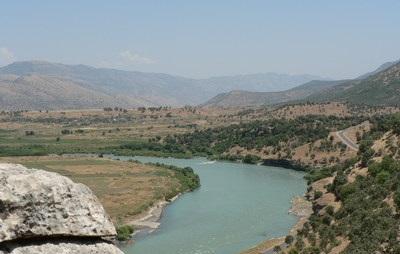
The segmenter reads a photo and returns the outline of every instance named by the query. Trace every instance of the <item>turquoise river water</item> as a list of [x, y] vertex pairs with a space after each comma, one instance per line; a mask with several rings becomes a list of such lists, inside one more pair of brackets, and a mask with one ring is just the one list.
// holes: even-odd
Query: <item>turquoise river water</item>
[[[253, 246], [266, 239], [286, 235], [290, 229], [297, 221], [296, 217], [288, 213], [291, 199], [295, 196], [301, 195], [305, 192], [306, 184], [303, 178], [303, 173], [288, 169], [272, 167], [224, 162], [211, 162], [204, 158], [183, 159], [144, 157], [138, 156], [132, 158], [144, 162], [158, 162], [182, 167], [191, 166], [200, 177], [202, 187], [191, 193], [186, 193], [166, 208], [162, 216], [160, 229], [145, 236], [138, 237], [134, 245], [124, 246], [123, 251], [127, 254], [236, 254]], [[118, 157], [122, 159], [128, 159], [133, 157]]]

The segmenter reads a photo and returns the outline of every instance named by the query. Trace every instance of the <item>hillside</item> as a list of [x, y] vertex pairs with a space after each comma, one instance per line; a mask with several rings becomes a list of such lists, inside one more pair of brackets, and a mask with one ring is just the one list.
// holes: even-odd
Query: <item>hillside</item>
[[[0, 74], [10, 74], [24, 77], [31, 75], [35, 75], [67, 80], [74, 84], [79, 83], [79, 86], [95, 94], [99, 93], [114, 97], [111, 101], [101, 104], [103, 106], [113, 106], [123, 104], [131, 107], [143, 105], [149, 106], [166, 105], [182, 105], [190, 103], [189, 95], [193, 93], [197, 94], [201, 99], [203, 94], [199, 87], [193, 85], [189, 88], [187, 84], [192, 80], [164, 74], [152, 73], [130, 72], [118, 70], [96, 68], [83, 65], [68, 65], [38, 61], [31, 61], [29, 62], [17, 62], [4, 67], [0, 69]], [[42, 102], [42, 106], [46, 106], [46, 98], [39, 96], [34, 99]], [[89, 107], [98, 107], [99, 104], [87, 98]], [[69, 105], [61, 104], [57, 108], [70, 108]], [[32, 83], [30, 88], [34, 89], [40, 83]], [[55, 98], [60, 98], [64, 94], [54, 94]], [[121, 97], [126, 97], [124, 98], [121, 103]], [[75, 89], [71, 86], [69, 90]], [[75, 100], [75, 97], [70, 98]]]
[[397, 94], [399, 94], [399, 61], [386, 62], [374, 70], [351, 80], [338, 80], [334, 81], [320, 80], [314, 80], [290, 89], [278, 92], [258, 92], [250, 91], [250, 89], [233, 91], [219, 94], [206, 102], [202, 106], [211, 107], [231, 107], [250, 106], [269, 105], [289, 102], [294, 103], [304, 101], [318, 102], [341, 101], [346, 101], [357, 104], [382, 105], [397, 105], [399, 100]]
[[[278, 89], [284, 89], [296, 86], [319, 77], [308, 75], [286, 75], [270, 73], [208, 78], [210, 79], [193, 79], [159, 73], [149, 73], [90, 67], [83, 65], [68, 65], [39, 61], [28, 61], [24, 62], [17, 62], [0, 68], [1, 83], [0, 92], [0, 107], [7, 110], [22, 109], [59, 109], [82, 108], [94, 108], [110, 106], [123, 106], [127, 107], [168, 105], [172, 106], [195, 105], [205, 101], [221, 92], [247, 88], [263, 91], [272, 91]], [[49, 91], [45, 93], [40, 92], [46, 87], [51, 87]], [[28, 97], [34, 94], [35, 100]], [[15, 84], [13, 88], [10, 83]], [[19, 83], [23, 79], [23, 84]], [[10, 95], [14, 95], [11, 100]]]
[[321, 102], [322, 101], [345, 101], [357, 104], [380, 105], [390, 105], [394, 106], [399, 104], [400, 100], [400, 62], [363, 80], [355, 80], [346, 82], [317, 93], [315, 93], [306, 98], [307, 101]]
[[309, 183], [307, 198], [313, 203], [313, 213], [309, 219], [290, 241], [289, 246], [284, 246], [284, 253], [399, 253], [400, 248], [398, 239], [399, 231], [399, 222], [398, 217], [400, 205], [399, 172], [400, 167], [399, 160], [399, 127], [400, 120], [399, 115], [392, 115], [374, 122], [373, 127], [362, 139], [358, 156], [344, 164], [333, 167], [327, 167], [321, 170], [312, 170], [307, 176]]
[[269, 105], [293, 101], [301, 100], [312, 94], [316, 92], [323, 91], [328, 88], [345, 82], [341, 80], [339, 81], [328, 81], [314, 80], [304, 84], [291, 89], [279, 92], [261, 92], [239, 91], [233, 91], [226, 93], [219, 94], [202, 105], [208, 107], [231, 107], [248, 106]]
[[100, 91], [91, 90], [79, 83], [69, 80], [47, 76], [33, 74], [24, 76], [6, 75], [0, 75], [0, 104], [2, 109], [10, 110], [29, 109], [54, 109], [67, 108], [71, 109], [86, 108], [100, 108], [106, 105], [113, 105], [122, 107], [126, 107], [133, 104], [139, 105], [144, 102], [130, 100], [127, 98], [119, 98]]

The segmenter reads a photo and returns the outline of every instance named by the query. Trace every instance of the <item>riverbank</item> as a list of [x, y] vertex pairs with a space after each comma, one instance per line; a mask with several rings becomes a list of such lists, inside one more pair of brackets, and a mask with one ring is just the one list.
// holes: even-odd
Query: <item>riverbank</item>
[[[137, 234], [146, 234], [155, 230], [160, 226], [159, 221], [162, 217], [166, 206], [178, 198], [174, 195], [166, 195], [163, 197], [156, 195], [152, 195], [153, 199], [152, 202], [147, 194], [134, 190], [141, 184], [147, 184], [145, 190], [153, 192], [176, 178], [171, 175], [165, 175], [165, 171], [161, 169], [161, 164], [156, 165], [158, 159], [150, 164], [136, 162], [132, 161], [128, 162], [128, 158], [115, 159], [107, 158], [98, 158], [98, 156], [72, 155], [68, 156], [26, 157], [13, 157], [12, 159], [22, 160], [24, 164], [66, 174], [83, 182], [87, 182], [98, 195], [114, 219], [122, 225], [131, 223], [136, 224]], [[229, 171], [226, 176], [231, 175], [232, 170], [243, 170], [243, 165], [234, 165], [237, 163], [211, 162], [196, 158], [191, 166], [209, 171], [210, 179], [215, 179], [216, 175], [216, 168], [221, 169], [217, 164], [222, 164], [229, 167]], [[264, 175], [269, 171], [268, 175], [272, 173], [280, 175], [287, 170], [277, 169], [270, 171], [254, 165], [259, 170], [244, 170], [249, 178], [249, 186], [264, 186], [264, 182], [271, 178], [260, 178], [260, 174]], [[231, 183], [221, 189], [225, 190], [230, 189], [229, 194], [236, 192], [236, 188], [229, 189], [233, 186], [242, 186], [243, 177], [239, 177], [235, 180], [241, 181], [235, 184]], [[143, 206], [134, 206], [139, 208], [132, 213], [133, 202], [128, 206], [132, 198], [142, 202], [146, 201]], [[169, 159], [176, 160], [178, 167], [185, 168], [188, 160], [181, 160], [180, 164], [177, 159]], [[223, 180], [219, 181], [217, 187], [226, 182], [225, 176], [221, 176]], [[161, 163], [168, 164], [175, 164], [170, 161], [163, 158]], [[284, 183], [274, 182], [267, 185], [275, 184], [282, 187]], [[264, 193], [269, 191], [261, 191], [257, 189], [251, 193]], [[213, 198], [209, 195], [206, 199], [202, 200], [201, 204], [205, 204], [205, 200], [209, 200]], [[241, 204], [246, 203], [248, 199], [244, 195]], [[169, 202], [164, 200], [165, 196], [172, 197]], [[253, 206], [253, 202], [249, 202], [245, 207]], [[122, 208], [127, 217], [121, 216]], [[287, 202], [284, 209], [283, 214], [287, 211]], [[131, 184], [134, 179], [138, 180], [136, 184]], [[238, 208], [234, 206], [229, 210], [234, 210]], [[253, 222], [241, 226], [252, 225]], [[236, 251], [244, 248], [236, 247]], [[183, 192], [176, 188], [174, 191]], [[150, 182], [152, 188], [148, 188]], [[239, 191], [235, 196], [240, 195]], [[192, 207], [197, 207], [197, 203]], [[158, 177], [162, 177], [163, 181]], [[293, 180], [291, 176], [289, 180]]]
[[[293, 194], [302, 195], [305, 191], [304, 173], [292, 170], [238, 163], [231, 163], [219, 161], [211, 162], [204, 158], [184, 159], [145, 157], [140, 156], [133, 158], [144, 163], [156, 163], [195, 168], [201, 179], [202, 187], [194, 192], [183, 195], [163, 212], [161, 218], [161, 226], [149, 235], [139, 232], [134, 238], [134, 244], [124, 246], [123, 250], [127, 253], [137, 254], [156, 253], [172, 254], [181, 253], [236, 253], [251, 247], [267, 238], [271, 238], [278, 235], [286, 235], [291, 226], [297, 222], [297, 218], [287, 214]], [[152, 209], [139, 220], [140, 226], [148, 224], [142, 222], [146, 219], [150, 219], [150, 222], [154, 222], [154, 211], [161, 209]], [[159, 225], [151, 223], [154, 228]], [[121, 157], [121, 160], [129, 159]], [[155, 203], [155, 207], [161, 207]]]
[[150, 210], [156, 215], [155, 206], [164, 206], [169, 203], [165, 200], [169, 197], [174, 197], [169, 200], [175, 200], [177, 195], [182, 192], [182, 181], [183, 177], [174, 170], [160, 166], [152, 165], [147, 165], [142, 163], [125, 161], [108, 158], [101, 158], [97, 155], [91, 154], [60, 155], [45, 156], [7, 157], [0, 157], [0, 162], [15, 163], [23, 164], [29, 168], [38, 168], [57, 173], [67, 176], [77, 182], [87, 185], [95, 193], [115, 224], [119, 226], [130, 224], [130, 222], [147, 216]]
[[[291, 207], [288, 212], [289, 213], [294, 215], [298, 217], [297, 223], [290, 229], [288, 235], [295, 236], [297, 232], [297, 230], [302, 228], [305, 222], [307, 222], [309, 217], [312, 213], [312, 206], [311, 202], [307, 200], [303, 197], [297, 196], [292, 199], [291, 203]], [[241, 253], [242, 254], [267, 254], [274, 253], [274, 248], [278, 245], [280, 249], [284, 249], [286, 246], [285, 240], [286, 236], [269, 239], [248, 250]]]
[[151, 207], [141, 216], [139, 216], [139, 218], [127, 223], [129, 225], [130, 225], [134, 226], [135, 230], [134, 235], [135, 235], [143, 231], [150, 233], [151, 233], [160, 227], [160, 220], [162, 216], [164, 209], [170, 204], [176, 200], [180, 197], [181, 193], [180, 193], [168, 201], [164, 200], [161, 200]]

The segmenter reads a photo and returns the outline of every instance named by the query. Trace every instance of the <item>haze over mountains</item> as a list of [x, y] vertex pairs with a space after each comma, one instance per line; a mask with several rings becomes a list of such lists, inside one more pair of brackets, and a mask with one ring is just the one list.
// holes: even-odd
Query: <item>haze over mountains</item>
[[41, 110], [48, 109], [81, 109], [85, 108], [120, 107], [129, 108], [143, 106], [159, 106], [168, 105], [172, 106], [195, 105], [200, 105], [208, 107], [228, 107], [269, 105], [289, 102], [310, 101], [315, 102], [338, 101], [346, 101], [374, 105], [398, 105], [400, 101], [400, 65], [399, 61], [386, 63], [375, 70], [352, 80], [323, 80], [319, 77], [310, 75], [290, 75], [270, 73], [216, 77], [205, 79], [193, 79], [159, 73], [149, 73], [99, 68], [82, 65], [68, 65], [38, 61], [15, 62], [0, 69], [0, 106], [2, 110], [10, 110], [33, 109]]
[[339, 101], [345, 101], [353, 103], [375, 105], [396, 105], [400, 104], [400, 82], [399, 61], [394, 61], [383, 64], [375, 70], [360, 76], [352, 80], [322, 81], [318, 80], [314, 80], [294, 88], [279, 92], [261, 92], [235, 91], [219, 94], [202, 105], [202, 106], [213, 107], [217, 106], [222, 107], [252, 106], [263, 105], [269, 105], [288, 102], [294, 102], [307, 101], [316, 102]]
[[290, 75], [270, 73], [217, 77], [206, 79], [193, 79], [159, 73], [149, 73], [98, 68], [82, 65], [68, 65], [39, 61], [17, 62], [0, 68], [0, 108], [8, 110], [31, 109], [68, 109], [112, 107], [116, 106], [128, 108], [142, 106], [154, 106], [169, 105], [173, 106], [196, 105], [204, 102], [220, 93], [238, 89], [244, 89], [252, 91], [275, 91], [288, 89], [321, 77], [309, 75]]

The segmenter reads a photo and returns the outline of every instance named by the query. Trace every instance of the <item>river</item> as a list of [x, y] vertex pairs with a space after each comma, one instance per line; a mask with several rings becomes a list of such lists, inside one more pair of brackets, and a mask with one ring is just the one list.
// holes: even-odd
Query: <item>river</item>
[[200, 177], [202, 187], [191, 193], [186, 193], [166, 208], [162, 216], [160, 228], [151, 234], [137, 238], [135, 244], [124, 247], [123, 251], [128, 254], [237, 254], [267, 239], [286, 235], [291, 227], [296, 223], [297, 218], [288, 213], [291, 198], [304, 194], [306, 187], [302, 172], [282, 168], [225, 162], [211, 162], [204, 158], [182, 159], [145, 157], [138, 156], [134, 157], [118, 157], [123, 160], [132, 158], [144, 162], [158, 162], [182, 167], [191, 166]]

